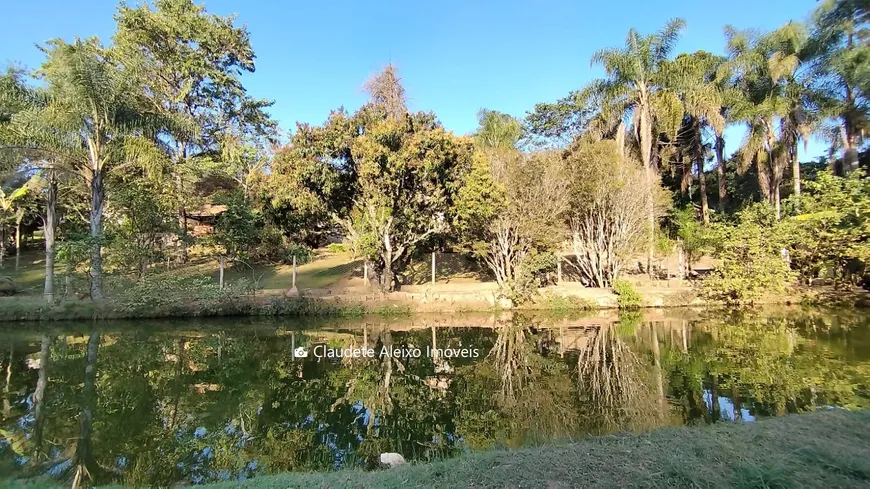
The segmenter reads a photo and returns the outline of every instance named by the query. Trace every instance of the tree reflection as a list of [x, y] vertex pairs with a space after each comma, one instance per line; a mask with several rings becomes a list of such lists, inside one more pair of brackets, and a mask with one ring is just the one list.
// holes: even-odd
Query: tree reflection
[[[587, 434], [652, 428], [672, 423], [704, 423], [782, 414], [825, 406], [866, 407], [870, 396], [864, 387], [870, 380], [870, 329], [861, 317], [795, 313], [791, 315], [723, 314], [698, 319], [645, 321], [641, 314], [624, 315], [618, 320], [553, 320], [523, 313], [501, 318], [494, 328], [452, 328], [413, 323], [400, 328], [387, 323], [345, 324], [314, 330], [222, 328], [201, 331], [139, 328], [79, 332], [24, 332], [2, 336], [4, 418], [0, 431], [0, 470], [20, 476], [47, 475], [83, 486], [119, 480], [125, 484], [166, 486], [247, 477], [268, 472], [329, 470], [342, 467], [375, 467], [382, 452], [400, 452], [410, 461], [449, 457], [469, 449], [525, 445]], [[332, 346], [479, 348], [479, 358], [432, 357], [410, 358], [293, 358], [294, 346]]]
[[651, 417], [654, 421], [660, 412], [663, 389], [658, 367], [658, 342], [654, 329], [651, 333], [655, 362], [656, 381], [651, 383], [658, 389], [655, 395], [651, 389], [649, 370], [624, 339], [625, 335], [633, 335], [640, 326], [638, 320], [630, 318], [617, 324], [604, 324], [589, 329], [589, 337], [585, 347], [581, 350], [577, 359], [578, 390], [586, 427], [592, 432], [601, 433], [625, 428], [636, 429], [649, 424]]

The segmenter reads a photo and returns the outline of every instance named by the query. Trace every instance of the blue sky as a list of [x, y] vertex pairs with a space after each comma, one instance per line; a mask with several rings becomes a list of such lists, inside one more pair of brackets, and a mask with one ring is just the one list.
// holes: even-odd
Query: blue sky
[[[554, 101], [603, 73], [589, 64], [590, 55], [599, 48], [622, 45], [627, 30], [633, 26], [644, 33], [659, 29], [669, 18], [680, 16], [689, 23], [678, 47], [678, 52], [702, 49], [721, 54], [724, 46], [722, 27], [728, 23], [740, 28], [772, 29], [794, 19], [803, 21], [817, 4], [816, 0], [745, 0], [711, 1], [688, 0], [502, 1], [451, 0], [431, 1], [310, 1], [206, 0], [207, 10], [222, 15], [237, 13], [239, 23], [247, 24], [257, 57], [257, 72], [244, 78], [252, 96], [276, 100], [272, 113], [285, 129], [294, 127], [296, 121], [322, 123], [331, 109], [342, 105], [353, 110], [365, 100], [360, 86], [390, 60], [399, 68], [413, 110], [433, 110], [447, 128], [464, 135], [476, 128], [476, 112], [482, 107], [499, 110], [520, 117], [538, 102]], [[16, 62], [36, 68], [43, 59], [34, 45], [55, 37], [98, 36], [108, 43], [114, 29], [115, 0], [60, 1], [31, 0], [3, 5], [5, 19], [0, 34], [0, 62]], [[809, 157], [825, 152], [822, 144], [811, 144]], [[729, 151], [736, 145], [740, 131], [732, 129]]]

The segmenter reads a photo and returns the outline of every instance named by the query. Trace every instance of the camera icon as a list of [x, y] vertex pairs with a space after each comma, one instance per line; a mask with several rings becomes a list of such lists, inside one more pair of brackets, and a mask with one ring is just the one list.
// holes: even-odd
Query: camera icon
[[297, 347], [294, 351], [294, 357], [297, 358], [306, 358], [309, 354], [308, 350], [304, 347], [299, 346], [301, 347]]

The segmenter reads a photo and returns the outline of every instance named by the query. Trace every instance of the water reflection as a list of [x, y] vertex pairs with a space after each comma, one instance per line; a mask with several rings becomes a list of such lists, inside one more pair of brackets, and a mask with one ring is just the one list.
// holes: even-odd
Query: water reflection
[[[0, 431], [0, 473], [17, 477], [46, 475], [77, 484], [116, 482], [148, 486], [245, 478], [267, 472], [328, 470], [349, 466], [373, 467], [381, 452], [398, 452], [410, 459], [434, 459], [497, 446], [517, 446], [625, 430], [644, 430], [662, 426], [746, 420], [830, 406], [857, 408], [870, 405], [870, 324], [858, 311], [787, 310], [775, 313], [672, 313], [667, 317], [644, 317], [639, 314], [616, 317], [558, 318], [523, 315], [496, 317], [449, 317], [315, 324], [303, 328], [292, 321], [215, 320], [198, 323], [163, 322], [100, 324], [89, 329], [17, 327], [0, 332], [3, 380]], [[436, 353], [418, 357], [294, 358], [294, 348], [420, 349]], [[476, 348], [477, 356], [451, 353]]]

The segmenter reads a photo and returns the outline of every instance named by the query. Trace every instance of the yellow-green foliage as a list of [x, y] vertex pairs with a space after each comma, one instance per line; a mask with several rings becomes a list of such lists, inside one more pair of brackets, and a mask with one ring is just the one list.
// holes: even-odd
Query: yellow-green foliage
[[738, 224], [734, 226], [721, 224], [713, 227], [715, 249], [714, 254], [722, 260], [722, 265], [717, 268], [710, 277], [703, 282], [703, 291], [708, 298], [734, 304], [750, 304], [759, 300], [766, 294], [783, 293], [792, 278], [792, 273], [782, 251], [786, 246], [787, 241], [782, 233], [782, 228], [778, 226], [772, 210], [767, 204], [758, 204], [740, 212]]
[[613, 281], [613, 292], [618, 295], [617, 302], [620, 309], [637, 309], [641, 307], [643, 303], [643, 297], [629, 282], [625, 280], [618, 279]]

